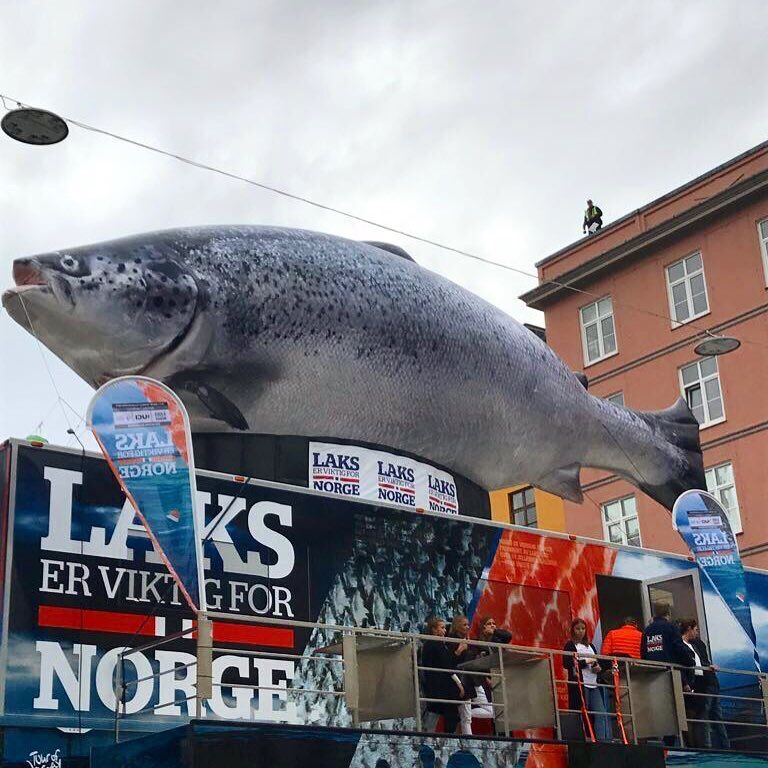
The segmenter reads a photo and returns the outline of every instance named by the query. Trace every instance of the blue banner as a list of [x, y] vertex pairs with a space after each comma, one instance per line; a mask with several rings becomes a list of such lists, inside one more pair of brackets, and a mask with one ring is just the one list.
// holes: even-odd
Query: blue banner
[[157, 553], [169, 569], [185, 599], [194, 611], [205, 610], [201, 550], [197, 515], [195, 511], [194, 465], [188, 416], [180, 399], [165, 385], [146, 377], [130, 376], [115, 379], [102, 386], [93, 397], [88, 410], [88, 423], [121, 487], [130, 500], [147, 531]]
[[674, 526], [685, 541], [700, 569], [735, 617], [752, 643], [756, 645], [756, 638], [743, 568], [738, 549], [726, 512], [717, 500], [709, 493], [697, 490], [690, 490], [683, 493], [676, 501], [672, 513]]

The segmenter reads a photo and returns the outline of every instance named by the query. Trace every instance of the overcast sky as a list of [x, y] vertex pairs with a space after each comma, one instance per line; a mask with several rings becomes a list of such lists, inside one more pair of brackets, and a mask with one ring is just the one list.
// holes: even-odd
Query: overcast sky
[[[79, 120], [532, 272], [536, 261], [579, 237], [585, 197], [592, 196], [611, 220], [768, 138], [768, 17], [765, 0], [666, 2], [419, 2], [286, 2], [12, 2], [0, 0], [0, 92]], [[542, 321], [515, 297], [535, 284], [535, 280], [477, 263], [73, 127], [68, 141], [55, 147], [31, 148], [0, 135], [0, 267], [3, 288], [11, 284], [11, 261], [18, 257], [166, 227], [222, 223], [274, 224], [313, 229], [355, 238], [389, 240], [407, 249], [417, 261], [476, 292], [522, 321]], [[40, 431], [53, 442], [74, 444], [35, 341], [4, 313], [0, 314], [0, 439]], [[91, 389], [46, 350], [45, 354], [62, 396], [80, 415], [85, 412]]]

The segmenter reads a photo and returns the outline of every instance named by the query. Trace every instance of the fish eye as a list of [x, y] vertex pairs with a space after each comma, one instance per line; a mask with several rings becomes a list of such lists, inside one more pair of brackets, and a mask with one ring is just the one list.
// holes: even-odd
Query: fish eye
[[63, 268], [69, 271], [74, 270], [77, 266], [77, 261], [70, 255], [65, 255], [60, 259], [60, 263]]

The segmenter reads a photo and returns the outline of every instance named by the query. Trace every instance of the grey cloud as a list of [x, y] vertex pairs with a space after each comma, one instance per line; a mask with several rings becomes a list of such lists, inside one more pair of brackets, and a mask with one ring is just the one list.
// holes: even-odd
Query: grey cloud
[[[425, 1], [421, 2], [206, 2], [4, 3], [0, 14], [0, 90], [67, 115], [392, 225], [531, 271], [535, 261], [580, 236], [583, 201], [593, 195], [611, 220], [764, 139], [768, 113], [765, 85], [751, 74], [768, 71], [767, 22], [762, 2], [569, 2], [469, 4]], [[410, 251], [419, 262], [476, 291], [523, 321], [540, 318], [515, 299], [535, 282], [314, 209], [72, 127], [71, 139], [56, 148], [28, 148], [0, 136], [0, 211], [0, 271], [10, 283], [10, 261], [17, 256], [159, 228], [202, 223], [270, 223], [316, 229], [359, 238], [392, 240]], [[33, 340], [4, 315], [0, 315], [4, 375], [0, 379], [0, 435], [26, 435], [56, 400]], [[90, 390], [53, 358], [50, 362], [64, 397], [83, 412]], [[58, 413], [43, 428], [50, 438], [66, 443], [64, 418]]]

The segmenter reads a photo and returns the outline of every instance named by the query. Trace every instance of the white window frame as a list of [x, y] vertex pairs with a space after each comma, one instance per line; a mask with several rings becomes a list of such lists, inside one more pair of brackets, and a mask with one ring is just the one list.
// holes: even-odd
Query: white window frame
[[[639, 514], [637, 506], [637, 500], [634, 494], [621, 497], [604, 502], [600, 504], [601, 519], [603, 527], [603, 536], [605, 541], [612, 545], [619, 545], [635, 547], [642, 547], [642, 534], [640, 529]], [[631, 519], [636, 519], [638, 531], [638, 544], [629, 544], [627, 534], [625, 522]], [[606, 507], [618, 503], [621, 507], [621, 516], [616, 520], [609, 522], [606, 515]], [[615, 542], [611, 541], [608, 529], [609, 525], [615, 525], [620, 523], [622, 536], [622, 542]], [[634, 504], [634, 514], [625, 514], [624, 503], [631, 499]]]
[[[677, 328], [710, 313], [710, 302], [708, 294], [707, 284], [702, 251], [697, 250], [665, 266], [665, 276], [670, 314], [673, 329]], [[694, 314], [693, 300], [690, 286], [691, 278], [698, 274], [702, 275], [704, 286], [704, 294], [707, 305], [707, 309]], [[684, 283], [687, 303], [691, 313], [685, 320], [677, 320], [673, 291], [673, 287]], [[686, 260], [697, 255], [701, 258], [701, 269], [688, 275], [684, 265], [684, 277], [673, 282], [670, 278], [670, 270], [680, 264], [685, 265]]]
[[[618, 340], [612, 298], [610, 294], [601, 297], [579, 309], [579, 319], [582, 343], [584, 362], [584, 367], [587, 367], [618, 354]], [[589, 359], [586, 332], [586, 327], [593, 324], [596, 324], [598, 336], [598, 344], [600, 352], [599, 356], [591, 360]], [[604, 341], [601, 321], [610, 316], [611, 317], [615, 347], [613, 351], [606, 353], [604, 349]], [[611, 302], [611, 308], [610, 315], [606, 314], [601, 316], [599, 313], [599, 303], [607, 299]], [[595, 306], [595, 320], [585, 323], [584, 318], [584, 313], [588, 308]]]
[[[736, 535], [743, 533], [743, 529], [740, 512], [734, 469], [732, 461], [724, 461], [705, 469], [705, 476], [707, 480], [707, 491], [715, 497], [721, 504], [728, 514], [729, 522], [733, 533]], [[731, 482], [718, 486], [716, 482], [716, 470], [727, 466], [730, 466]], [[735, 501], [735, 509], [731, 510], [726, 507], [720, 496], [720, 492], [728, 488], [732, 488]], [[710, 476], [713, 480], [713, 484], [711, 488], [709, 482]]]
[[[766, 217], [757, 222], [758, 237], [760, 245], [761, 252], [764, 270], [764, 275], [767, 288], [768, 286], [768, 217]], [[764, 225], [766, 229], [766, 234], [764, 237], [762, 229]]]
[[[625, 401], [623, 389], [606, 396], [604, 399], [616, 405], [625, 406]], [[621, 398], [619, 403], [618, 398]]]
[[[706, 421], [700, 423], [700, 429], [707, 428], [722, 423], [726, 420], [726, 415], [723, 389], [719, 374], [719, 364], [716, 356], [708, 358], [714, 360], [716, 372], [701, 379], [701, 360], [696, 360], [681, 366], [678, 370], [678, 374], [681, 394], [686, 403], [688, 402], [686, 387], [683, 377], [683, 369], [687, 368], [695, 364], [699, 367], [699, 377], [698, 382], [702, 392], [702, 401], [707, 419]], [[709, 419], [709, 406], [706, 398], [705, 383], [715, 377], [718, 379], [718, 384], [720, 391], [720, 398], [723, 412], [722, 416], [712, 420]]]

